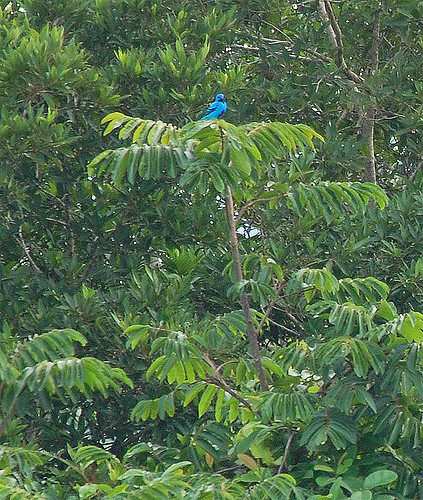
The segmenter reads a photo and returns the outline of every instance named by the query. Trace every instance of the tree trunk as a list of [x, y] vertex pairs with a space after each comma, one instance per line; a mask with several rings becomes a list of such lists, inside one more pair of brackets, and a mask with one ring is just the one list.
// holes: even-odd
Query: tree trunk
[[365, 167], [365, 181], [377, 184], [376, 169], [376, 161], [374, 145], [374, 119], [375, 111], [374, 107], [370, 107], [370, 108], [362, 113], [361, 133], [364, 140]]
[[[376, 169], [376, 159], [374, 145], [374, 125], [375, 121], [376, 107], [374, 103], [371, 103], [369, 108], [361, 111], [361, 130], [362, 136], [365, 142], [364, 146], [366, 159], [365, 168], [365, 180], [368, 182], [377, 183]], [[370, 74], [374, 75], [379, 70], [379, 51], [381, 34], [380, 31], [381, 19], [385, 6], [384, 0], [379, 3], [379, 9], [376, 11], [373, 24], [373, 32], [372, 43], [370, 51]]]
[[[341, 69], [345, 77], [350, 81], [352, 85], [365, 83], [365, 79], [361, 76], [360, 72], [356, 73], [347, 64], [344, 53], [343, 35], [333, 10], [330, 0], [317, 0], [317, 9], [320, 17], [325, 26], [326, 32], [329, 40], [335, 52], [334, 57], [335, 64]], [[368, 107], [363, 107], [361, 103], [357, 106], [360, 117], [361, 134], [364, 140], [365, 169], [364, 176], [367, 182], [377, 183], [376, 170], [376, 159], [374, 145], [374, 129], [376, 109], [375, 103], [371, 102]], [[364, 73], [370, 74], [374, 74], [378, 71], [379, 65], [379, 50], [381, 34], [380, 32], [381, 20], [382, 15], [385, 8], [385, 0], [379, 1], [379, 7], [375, 14], [373, 25], [373, 33], [372, 42], [370, 50], [370, 63]]]

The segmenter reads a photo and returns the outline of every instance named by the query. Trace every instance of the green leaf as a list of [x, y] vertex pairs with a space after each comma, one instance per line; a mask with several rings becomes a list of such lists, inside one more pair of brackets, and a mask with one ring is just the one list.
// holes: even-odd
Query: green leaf
[[201, 398], [198, 407], [199, 418], [200, 417], [210, 408], [211, 402], [214, 397], [216, 393], [218, 388], [216, 386], [212, 385], [208, 385], [203, 394]]
[[197, 382], [196, 384], [192, 385], [186, 393], [184, 402], [184, 406], [187, 406], [197, 395], [206, 385], [206, 382]]
[[237, 455], [242, 454], [249, 450], [251, 445], [256, 438], [260, 432], [260, 429], [256, 429], [255, 431], [251, 432], [248, 436], [244, 438], [236, 444], [233, 450], [233, 454]]
[[149, 380], [153, 374], [154, 373], [159, 371], [165, 364], [167, 359], [167, 355], [162, 355], [154, 361], [153, 362], [148, 369], [146, 373], [146, 379]]
[[399, 331], [404, 338], [409, 342], [416, 342], [418, 343], [423, 342], [423, 314], [418, 312], [413, 311], [407, 314], [405, 318]]
[[364, 490], [360, 491], [357, 491], [352, 494], [350, 498], [350, 500], [371, 500], [373, 496], [372, 497], [372, 492], [368, 490]]
[[225, 189], [225, 184], [222, 178], [219, 173], [216, 169], [212, 169], [209, 171], [211, 180], [214, 187], [218, 193], [223, 193]]
[[98, 463], [107, 460], [116, 459], [116, 457], [111, 453], [99, 447], [90, 445], [91, 446], [78, 447], [74, 455], [73, 456], [73, 460], [78, 463], [83, 463], [84, 466], [87, 467], [94, 462]]
[[218, 390], [218, 395], [215, 404], [215, 418], [217, 422], [220, 422], [222, 418], [222, 412], [225, 396], [225, 392], [222, 388]]
[[398, 476], [396, 472], [385, 469], [383, 469], [374, 472], [367, 476], [364, 481], [364, 488], [368, 489], [372, 489], [381, 486], [390, 484], [397, 480]]
[[144, 343], [148, 340], [152, 326], [148, 325], [132, 325], [126, 329], [122, 334], [130, 336], [126, 343], [126, 347], [131, 347], [131, 349], [135, 349], [135, 348], [140, 342]]
[[364, 404], [366, 404], [372, 409], [375, 414], [377, 413], [377, 408], [374, 400], [370, 393], [363, 387], [358, 385], [357, 390], [357, 396], [360, 401]]

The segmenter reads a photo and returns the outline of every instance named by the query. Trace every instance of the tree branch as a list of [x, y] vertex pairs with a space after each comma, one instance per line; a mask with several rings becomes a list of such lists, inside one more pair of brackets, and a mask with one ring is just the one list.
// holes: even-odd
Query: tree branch
[[256, 203], [265, 202], [281, 198], [281, 196], [273, 196], [269, 198], [259, 198], [251, 201], [244, 205], [238, 212], [238, 214], [235, 219], [235, 224], [238, 224], [240, 219], [245, 212], [252, 206], [256, 204]]
[[[268, 318], [268, 321], [273, 324], [279, 328], [284, 330], [290, 334], [294, 336], [298, 337], [298, 332], [281, 324], [270, 318]], [[288, 315], [286, 312], [285, 313]]]
[[[343, 58], [342, 35], [339, 38], [339, 26], [337, 26], [338, 30], [338, 37], [335, 31], [333, 25], [334, 18], [333, 11], [329, 3], [325, 0], [318, 0], [317, 8], [320, 17], [322, 21], [326, 26], [326, 32], [330, 42], [332, 46], [336, 49], [337, 53], [337, 66], [341, 66]], [[332, 15], [329, 15], [329, 10]], [[335, 22], [336, 26], [338, 24]]]
[[210, 375], [207, 379], [203, 379], [205, 382], [210, 383], [219, 387], [239, 401], [251, 411], [253, 411], [253, 409], [249, 402], [241, 396], [228, 385], [208, 355], [203, 353], [203, 358], [212, 369], [215, 375], [214, 377]]
[[363, 83], [364, 79], [349, 68], [345, 60], [342, 40], [343, 36], [329, 0], [318, 0], [318, 12], [322, 21], [326, 26], [326, 30], [329, 40], [335, 51], [335, 64], [341, 69], [347, 78], [355, 83]]
[[32, 256], [30, 246], [26, 244], [23, 234], [22, 225], [19, 228], [18, 235], [19, 233], [19, 238], [15, 237], [15, 238], [18, 242], [23, 250], [28, 260], [33, 267], [34, 267], [35, 271], [41, 274], [43, 272], [42, 271], [38, 266]]
[[[262, 364], [257, 335], [255, 331], [251, 313], [249, 297], [246, 293], [241, 293], [239, 298], [246, 322], [247, 336], [258, 377], [260, 384], [261, 391], [268, 391], [268, 382]], [[229, 185], [226, 188], [227, 191], [225, 199], [227, 220], [229, 228], [230, 243], [234, 269], [236, 279], [239, 283], [243, 278], [243, 274], [238, 245], [237, 230], [237, 226], [235, 217], [232, 191]]]
[[343, 44], [342, 40], [343, 36], [333, 10], [330, 0], [324, 0], [325, 5], [327, 14], [335, 36], [337, 45], [341, 51], [341, 55], [343, 59], [344, 58], [343, 49]]
[[[256, 331], [256, 335], [259, 336], [261, 332], [273, 309], [277, 302], [277, 299], [271, 300], [260, 322]], [[279, 285], [275, 287], [275, 291], [278, 296], [283, 289], [285, 285], [285, 281], [279, 284]]]
[[[98, 249], [96, 247], [96, 249], [92, 251], [91, 255], [89, 256], [89, 260], [86, 266], [82, 275], [76, 284], [76, 288], [80, 288], [87, 278], [93, 267], [100, 253]], [[99, 240], [97, 236], [94, 240], [95, 241]]]
[[66, 227], [68, 233], [67, 244], [70, 249], [70, 257], [73, 258], [75, 254], [75, 237], [74, 232], [71, 226], [71, 222], [72, 218], [68, 201], [67, 200], [67, 194], [61, 199], [41, 186], [39, 186], [40, 191], [47, 195], [51, 197], [64, 209], [66, 216], [66, 222], [61, 221], [56, 219], [48, 218], [46, 220], [58, 223]]
[[297, 432], [291, 429], [290, 432], [287, 442], [285, 446], [284, 455], [280, 465], [278, 469], [277, 474], [279, 474], [283, 473], [286, 469], [286, 464], [288, 453], [294, 439], [296, 433]]

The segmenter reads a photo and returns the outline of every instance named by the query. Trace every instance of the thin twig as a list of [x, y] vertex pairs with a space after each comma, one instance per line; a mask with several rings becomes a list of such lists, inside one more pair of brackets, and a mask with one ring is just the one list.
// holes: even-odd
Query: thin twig
[[289, 328], [284, 325], [281, 324], [270, 318], [268, 318], [268, 321], [278, 327], [286, 331], [292, 335], [298, 336], [298, 332]]
[[215, 377], [208, 376], [210, 377], [205, 382], [210, 382], [219, 387], [245, 405], [250, 411], [253, 411], [252, 407], [247, 400], [246, 400], [235, 391], [231, 388], [228, 385], [216, 367], [214, 363], [207, 354], [203, 354], [203, 358], [212, 369]]
[[282, 198], [283, 194], [282, 196], [274, 196], [266, 198], [259, 198], [251, 201], [244, 205], [238, 212], [238, 214], [235, 219], [235, 224], [239, 224], [238, 223], [243, 214], [252, 206], [258, 203], [262, 202], [266, 202]]
[[66, 194], [63, 199], [61, 199], [41, 186], [39, 186], [39, 190], [45, 194], [53, 198], [56, 202], [62, 206], [66, 214], [66, 222], [61, 221], [56, 219], [48, 218], [45, 220], [55, 222], [59, 224], [64, 225], [67, 229], [69, 237], [68, 238], [68, 244], [70, 248], [70, 254], [72, 259], [75, 254], [75, 237], [74, 232], [71, 226], [71, 220], [72, 220], [69, 203], [64, 200], [68, 198]]
[[[78, 281], [75, 285], [77, 289], [80, 288], [87, 278], [99, 256], [100, 252], [98, 248], [96, 248], [90, 255], [88, 264], [86, 266], [82, 275]], [[98, 241], [98, 237], [97, 236], [94, 241]]]
[[349, 108], [345, 108], [342, 112], [336, 123], [336, 127], [339, 128], [340, 125], [347, 116], [351, 110]]
[[252, 407], [248, 402], [247, 400], [246, 400], [235, 391], [226, 384], [227, 383], [222, 382], [216, 378], [212, 377], [210, 377], [204, 381], [211, 383], [222, 389], [229, 394], [235, 398], [248, 408], [251, 411], [253, 411]]
[[[257, 328], [256, 332], [257, 336], [259, 336], [274, 307], [277, 302], [277, 299], [273, 299], [269, 304]], [[280, 293], [283, 289], [285, 285], [285, 282], [281, 282], [275, 289], [275, 293], [279, 296]]]
[[283, 473], [286, 469], [286, 463], [289, 450], [291, 446], [296, 433], [297, 432], [291, 429], [289, 437], [285, 446], [284, 455], [280, 465], [278, 469], [277, 474], [279, 474]]
[[38, 266], [32, 256], [31, 253], [29, 245], [26, 244], [23, 234], [22, 225], [19, 228], [19, 238], [15, 238], [19, 243], [23, 250], [27, 258], [36, 271], [37, 272], [41, 274], [43, 272], [42, 271]]

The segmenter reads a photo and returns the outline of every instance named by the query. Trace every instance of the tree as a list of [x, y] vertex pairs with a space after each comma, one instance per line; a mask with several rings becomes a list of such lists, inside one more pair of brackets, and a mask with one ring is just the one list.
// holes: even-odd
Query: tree
[[[387, 402], [385, 393], [378, 404], [371, 393], [361, 385], [361, 379], [366, 379], [371, 369], [376, 377], [386, 375], [384, 367], [392, 366], [385, 356], [397, 357], [389, 348], [383, 350], [375, 340], [400, 332], [412, 343], [420, 338], [419, 314], [400, 316], [386, 302], [388, 287], [374, 278], [338, 280], [329, 270], [307, 269], [298, 270], [286, 284], [288, 291], [302, 285], [310, 309], [316, 318], [327, 318], [332, 326], [320, 342], [312, 330], [313, 350], [303, 341], [279, 349], [274, 357], [261, 360], [270, 377], [290, 378], [289, 367], [306, 370], [308, 374], [308, 391], [302, 394], [291, 380], [288, 387], [281, 381], [282, 392], [276, 389], [263, 393], [268, 387], [260, 377], [260, 369], [255, 362], [256, 376], [261, 383], [261, 391], [256, 395], [250, 391], [234, 390], [229, 381], [233, 376], [241, 388], [246, 377], [254, 381], [254, 373], [240, 360], [222, 359], [210, 339], [210, 326], [206, 328], [207, 338], [196, 335], [191, 338], [184, 332], [169, 329], [162, 334], [159, 328], [149, 325], [134, 325], [128, 328], [129, 343], [133, 348], [140, 342], [148, 345], [151, 337], [152, 353], [161, 352], [161, 356], [155, 358], [146, 374], [148, 378], [156, 374], [157, 378], [175, 388], [171, 392], [152, 400], [142, 400], [133, 410], [133, 418], [141, 420], [174, 415], [177, 402], [183, 399], [185, 406], [197, 398], [199, 417], [204, 416], [212, 406], [216, 421], [232, 425], [240, 417], [248, 433], [234, 449], [245, 451], [254, 444], [250, 434], [263, 440], [270, 430], [260, 431], [260, 427], [273, 419], [281, 420], [281, 430], [288, 434], [284, 455], [280, 457], [279, 473], [285, 470], [288, 454], [295, 437], [311, 451], [316, 451], [330, 439], [334, 452], [357, 444], [358, 418], [366, 414], [368, 419], [362, 430], [370, 425], [377, 430], [387, 417], [382, 401]], [[177, 166], [185, 171], [181, 179], [184, 192], [197, 190], [203, 197], [211, 192], [214, 197], [225, 192], [225, 181], [240, 192], [234, 196], [241, 201], [246, 192], [233, 177], [238, 173], [245, 176], [244, 183], [269, 185], [267, 170], [256, 165], [273, 160], [270, 146], [276, 137], [286, 139], [291, 136], [279, 125], [253, 124], [243, 127], [247, 134], [243, 136], [224, 121], [191, 123], [179, 131], [172, 127], [115, 113], [105, 119], [108, 124], [105, 134], [121, 126], [120, 136], [124, 139], [133, 135], [133, 144], [114, 151], [109, 150], [97, 157], [90, 166], [106, 172], [120, 185], [126, 176], [130, 183], [135, 183], [137, 174], [143, 177], [173, 175]], [[354, 201], [362, 208], [371, 195], [376, 196], [382, 206], [387, 200], [373, 185], [333, 184], [309, 187], [299, 185], [290, 193], [286, 184], [280, 194], [272, 183], [273, 190], [255, 201], [249, 200], [240, 214], [257, 202], [274, 201], [290, 194], [292, 207], [300, 211], [306, 206], [322, 212], [331, 222], [334, 210], [342, 210], [342, 200]], [[403, 427], [419, 429], [418, 421], [401, 410], [394, 417], [395, 424], [389, 439], [393, 443]], [[195, 443], [214, 459], [217, 455], [212, 443], [223, 449], [222, 439], [215, 441], [210, 432]], [[276, 260], [266, 257], [258, 275], [266, 268], [268, 282], [258, 280], [256, 284], [257, 298], [266, 296], [263, 292], [273, 273], [268, 263]], [[235, 284], [242, 301], [246, 298], [241, 273], [235, 271]], [[236, 331], [248, 331], [249, 307], [242, 326], [224, 317]], [[341, 486], [352, 493], [357, 490], [346, 481], [326, 481], [341, 491]], [[229, 226], [233, 225], [232, 196], [226, 190]], [[275, 465], [278, 461], [269, 453], [267, 460], [264, 451], [258, 451], [256, 457]], [[235, 270], [239, 259], [236, 242], [232, 241]], [[220, 327], [223, 336], [232, 337], [235, 331]], [[366, 454], [365, 448], [356, 454], [357, 466], [361, 467], [361, 454]], [[275, 276], [282, 276], [282, 268], [274, 265]], [[232, 170], [228, 176], [224, 161], [231, 162]], [[340, 393], [348, 394], [347, 399], [335, 402]], [[240, 150], [244, 152], [241, 163], [237, 163]], [[297, 375], [300, 385], [305, 385], [299, 371]], [[400, 341], [400, 345], [406, 350], [407, 341]], [[257, 146], [258, 154], [254, 155], [252, 145]], [[395, 401], [398, 392], [388, 395]], [[313, 305], [317, 290], [321, 295]], [[368, 415], [371, 410], [378, 416], [373, 418]], [[257, 405], [249, 403], [255, 399], [261, 402]], [[225, 392], [231, 398], [225, 403]], [[319, 394], [317, 400], [309, 394]], [[320, 379], [320, 385], [312, 380]], [[229, 412], [223, 410], [228, 404]]]
[[[421, 328], [421, 306], [420, 173], [406, 184], [399, 176], [389, 182], [384, 173], [397, 169], [412, 173], [418, 165], [418, 96], [402, 74], [417, 74], [418, 46], [408, 46], [406, 21], [418, 33], [418, 6], [387, 3], [380, 19], [379, 69], [374, 79], [362, 71], [372, 40], [375, 10], [368, 2], [321, 3], [343, 31], [343, 57], [349, 69], [367, 80], [355, 90], [340, 66], [316, 3], [268, 2], [241, 4], [191, 2], [153, 3], [128, 0], [80, 3], [24, 1], [25, 14], [15, 1], [2, 15], [0, 92], [2, 96], [0, 296], [5, 338], [12, 339], [5, 350], [4, 397], [18, 395], [13, 414], [5, 408], [1, 487], [6, 497], [126, 497], [276, 497], [419, 497]], [[356, 111], [368, 104], [368, 94], [377, 102], [374, 143], [380, 164], [379, 181], [389, 186], [390, 204], [380, 189], [359, 182], [365, 158]], [[229, 95], [228, 122], [194, 122], [217, 89]], [[89, 377], [97, 371], [111, 383], [107, 399], [89, 389]], [[17, 367], [14, 349], [31, 352], [31, 346], [44, 345]], [[282, 125], [281, 120], [311, 124], [326, 137], [323, 144], [308, 127]], [[107, 131], [119, 130], [121, 134], [101, 134], [100, 119], [112, 110]], [[387, 96], [393, 86], [389, 68], [395, 68], [397, 100]], [[248, 310], [258, 342], [246, 335]], [[73, 371], [90, 359], [92, 372]], [[86, 163], [105, 150], [92, 167], [87, 176]], [[83, 392], [69, 389], [74, 376]]]
[[[244, 44], [236, 43], [234, 50], [248, 52], [257, 77], [256, 88], [260, 89], [259, 109], [269, 117], [294, 116], [307, 123], [319, 123], [327, 138], [331, 137], [322, 153], [326, 175], [338, 175], [339, 169], [347, 176], [363, 168], [362, 178], [368, 181], [385, 183], [398, 172], [412, 175], [420, 166], [416, 147], [418, 143], [418, 118], [415, 112], [420, 103], [419, 90], [411, 81], [417, 80], [418, 68], [415, 63], [420, 58], [420, 47], [411, 41], [420, 30], [418, 24], [422, 9], [418, 2], [403, 2], [389, 1], [367, 2], [321, 0], [316, 2], [290, 2], [270, 1], [263, 10], [251, 3], [245, 17]], [[345, 150], [345, 156], [333, 155], [332, 140]], [[414, 76], [409, 79], [401, 78], [406, 73]], [[269, 102], [263, 97], [263, 93], [269, 95]]]

